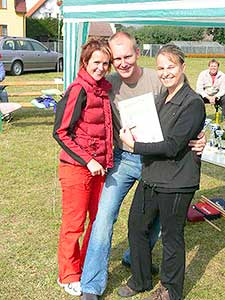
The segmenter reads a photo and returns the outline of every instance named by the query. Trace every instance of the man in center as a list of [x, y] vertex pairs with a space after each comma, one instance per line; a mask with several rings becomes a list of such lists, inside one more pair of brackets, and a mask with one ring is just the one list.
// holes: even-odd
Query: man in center
[[[121, 204], [127, 194], [136, 181], [140, 179], [142, 166], [141, 161], [141, 156], [133, 153], [126, 145], [122, 143], [119, 137], [119, 131], [122, 126], [117, 102], [152, 92], [155, 97], [161, 92], [162, 87], [154, 70], [146, 68], [142, 68], [138, 66], [137, 61], [140, 55], [140, 51], [137, 47], [135, 39], [126, 32], [118, 32], [110, 38], [109, 43], [113, 57], [113, 65], [116, 72], [106, 78], [112, 83], [112, 89], [109, 95], [110, 97], [112, 109], [114, 136], [114, 167], [108, 172], [99, 203], [98, 212], [92, 230], [81, 279], [81, 285], [83, 294], [80, 300], [97, 300], [99, 295], [103, 294], [107, 284], [109, 258], [114, 224], [117, 220]], [[156, 241], [157, 241], [160, 230], [159, 219], [156, 218], [150, 234], [150, 247], [153, 248]], [[191, 149], [201, 152], [205, 144], [205, 136], [196, 142], [190, 141]]]

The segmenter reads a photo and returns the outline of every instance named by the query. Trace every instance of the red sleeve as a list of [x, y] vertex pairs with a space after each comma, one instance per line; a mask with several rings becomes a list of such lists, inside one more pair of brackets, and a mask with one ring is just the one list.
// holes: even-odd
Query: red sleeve
[[78, 120], [79, 120], [82, 110], [86, 104], [86, 93], [84, 89], [80, 85], [76, 85], [66, 92], [65, 96], [61, 99], [57, 105], [53, 136], [57, 141], [63, 149], [66, 152], [75, 160], [79, 162], [80, 164], [85, 165], [92, 159], [92, 156], [89, 154], [76, 143], [73, 138], [74, 134], [74, 129]]

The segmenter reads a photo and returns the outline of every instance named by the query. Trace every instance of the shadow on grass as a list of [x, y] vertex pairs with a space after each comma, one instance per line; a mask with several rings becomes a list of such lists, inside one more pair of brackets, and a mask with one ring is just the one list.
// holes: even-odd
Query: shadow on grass
[[[106, 291], [101, 299], [102, 300], [107, 298], [108, 299], [112, 299], [108, 297], [114, 293], [117, 293], [117, 289], [123, 284], [125, 284], [128, 279], [131, 275], [131, 273], [130, 268], [123, 265], [122, 266], [121, 260], [122, 262], [122, 256], [124, 252], [127, 248], [128, 246], [128, 242], [126, 237], [125, 239], [115, 246], [112, 249], [111, 257], [110, 258], [111, 264], [116, 265], [114, 268], [109, 271], [108, 282], [107, 288]], [[161, 259], [161, 241], [158, 241], [153, 251], [153, 263], [157, 265], [160, 265]], [[153, 286], [157, 285], [159, 281], [159, 275], [154, 275], [153, 278]], [[144, 294], [143, 293], [139, 293], [136, 297], [139, 295], [140, 297]], [[139, 299], [140, 298], [135, 298], [135, 299]]]
[[38, 122], [18, 122], [14, 124], [12, 125], [16, 127], [21, 127], [25, 128], [23, 127], [36, 126], [43, 126], [41, 125], [49, 126], [53, 126], [53, 122], [47, 122], [49, 121], [43, 122], [42, 121], [40, 122], [36, 121]]
[[105, 297], [108, 296], [113, 293], [113, 290], [117, 289], [121, 284], [124, 280], [128, 279], [130, 275], [130, 269], [122, 265], [121, 261], [123, 253], [127, 247], [128, 243], [126, 235], [124, 239], [124, 240], [117, 244], [112, 248], [110, 259], [111, 265], [113, 265], [113, 266], [112, 270], [111, 267], [108, 276], [108, 283], [106, 291], [104, 294]]
[[36, 116], [50, 116], [54, 115], [52, 108], [39, 108], [32, 107], [28, 108], [22, 108], [19, 110], [13, 113], [14, 117], [14, 119], [18, 119], [23, 118], [25, 119]]
[[13, 113], [13, 118], [9, 125], [15, 127], [24, 127], [22, 128], [28, 127], [45, 125], [46, 126], [53, 126], [55, 116], [53, 110], [32, 108], [24, 108], [20, 111], [16, 111], [18, 112]]
[[[184, 293], [185, 298], [191, 290], [195, 287], [207, 269], [207, 267], [210, 262], [224, 247], [224, 233], [218, 231], [211, 226], [205, 222], [201, 222], [191, 223], [189, 222], [186, 227], [185, 231], [186, 243], [186, 251], [187, 255], [191, 251], [195, 253], [186, 269], [186, 273]], [[222, 195], [218, 194], [218, 186], [217, 188], [208, 190], [201, 190], [201, 194], [205, 195], [207, 197], [212, 197], [209, 195], [213, 195], [213, 197], [221, 197]], [[212, 222], [221, 228], [224, 226], [224, 217], [216, 220], [212, 220]], [[221, 190], [224, 194], [224, 185]]]
[[[192, 223], [188, 222], [185, 228], [186, 254], [187, 253], [189, 263], [186, 270], [184, 289], [184, 299], [198, 283], [204, 274], [210, 262], [224, 247], [224, 233], [215, 230], [215, 229], [205, 222], [200, 222]], [[109, 299], [110, 295], [114, 294], [121, 284], [124, 284], [131, 274], [129, 269], [121, 264], [122, 255], [128, 244], [127, 240], [125, 237], [122, 241], [113, 247], [110, 259], [111, 263], [114, 267], [109, 271], [108, 285], [106, 291], [101, 299]], [[162, 252], [161, 240], [156, 245], [153, 251], [153, 262], [159, 266], [161, 262]], [[202, 190], [198, 193], [210, 198], [212, 194], [215, 197], [221, 197], [220, 190], [224, 192], [224, 187], [217, 187], [214, 189], [206, 190]], [[220, 227], [224, 226], [224, 218], [219, 218], [221, 219], [211, 221]], [[153, 286], [157, 285], [159, 281], [159, 276], [153, 276]], [[141, 299], [145, 295], [140, 294], [137, 299]], [[195, 198], [198, 199], [199, 195]]]
[[224, 181], [225, 177], [225, 168], [218, 166], [216, 166], [210, 163], [204, 162], [202, 162], [202, 165], [201, 170], [202, 174], [215, 178], [218, 180]]

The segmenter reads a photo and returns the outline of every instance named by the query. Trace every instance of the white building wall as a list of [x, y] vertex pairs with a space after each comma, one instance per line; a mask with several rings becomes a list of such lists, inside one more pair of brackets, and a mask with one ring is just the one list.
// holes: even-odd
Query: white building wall
[[36, 0], [26, 0], [26, 5], [27, 11], [31, 9], [38, 1]]
[[[56, 4], [56, 0], [47, 0], [32, 16], [32, 18], [39, 18], [37, 19], [49, 17], [57, 18], [59, 16], [60, 12], [59, 6]], [[27, 6], [27, 11], [35, 5], [38, 1], [36, 0], [26, 0]]]
[[110, 23], [111, 28], [113, 32], [113, 34], [116, 33], [116, 28], [114, 23]]

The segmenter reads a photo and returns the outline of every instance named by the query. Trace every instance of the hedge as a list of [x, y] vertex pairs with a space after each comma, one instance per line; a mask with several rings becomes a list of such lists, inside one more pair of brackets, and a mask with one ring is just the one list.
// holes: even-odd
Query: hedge
[[225, 58], [225, 53], [189, 53], [185, 54], [186, 57], [193, 58]]

